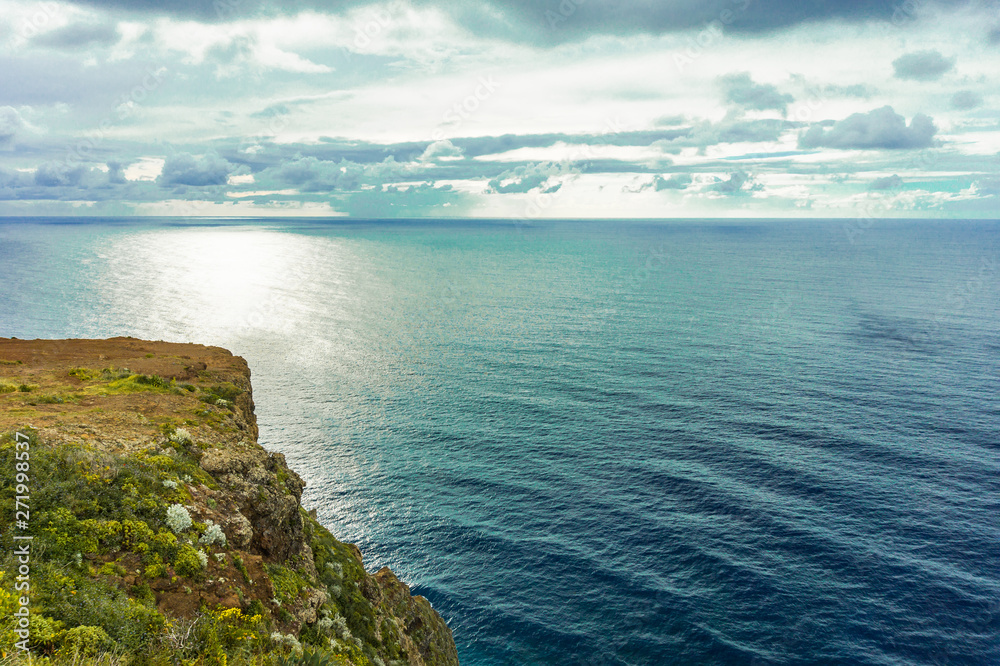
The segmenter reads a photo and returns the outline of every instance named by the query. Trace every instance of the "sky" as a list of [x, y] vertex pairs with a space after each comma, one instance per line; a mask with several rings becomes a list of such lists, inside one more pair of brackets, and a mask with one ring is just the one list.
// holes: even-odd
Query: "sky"
[[419, 0], [379, 2], [360, 0], [92, 0], [27, 2], [0, 0], [0, 215], [350, 216], [363, 218], [480, 217], [528, 220], [546, 218], [894, 217], [998, 218], [1000, 210], [1000, 0], [541, 0]]

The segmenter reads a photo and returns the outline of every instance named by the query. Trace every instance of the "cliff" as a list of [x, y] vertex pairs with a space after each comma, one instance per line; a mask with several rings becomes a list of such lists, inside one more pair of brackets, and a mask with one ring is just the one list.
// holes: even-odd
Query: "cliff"
[[[355, 546], [339, 542], [300, 505], [304, 481], [286, 465], [284, 457], [259, 446], [249, 370], [244, 360], [220, 348], [116, 338], [109, 340], [0, 340], [0, 470], [3, 513], [11, 515], [18, 494], [31, 513], [24, 525], [2, 523], [3, 554], [0, 560], [0, 649], [9, 654], [25, 634], [18, 634], [15, 614], [22, 599], [14, 594], [12, 577], [19, 568], [13, 554], [14, 535], [31, 536], [30, 649], [58, 660], [106, 660], [110, 663], [321, 663], [428, 666], [459, 663], [450, 629], [424, 598], [415, 595], [387, 569], [369, 575]], [[20, 490], [17, 463], [30, 452]]]

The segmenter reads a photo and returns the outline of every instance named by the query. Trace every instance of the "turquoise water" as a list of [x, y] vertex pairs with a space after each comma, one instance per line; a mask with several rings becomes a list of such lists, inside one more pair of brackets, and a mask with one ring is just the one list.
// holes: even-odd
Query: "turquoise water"
[[865, 229], [830, 221], [624, 222], [356, 222], [326, 221], [198, 222], [168, 221], [10, 221], [0, 223], [0, 335], [25, 338], [132, 336], [222, 345], [245, 357], [252, 368], [262, 444], [284, 453], [309, 484], [304, 500], [340, 538], [358, 543], [371, 570], [388, 564], [441, 612], [453, 628], [463, 664], [1000, 664], [1000, 222], [880, 221]]

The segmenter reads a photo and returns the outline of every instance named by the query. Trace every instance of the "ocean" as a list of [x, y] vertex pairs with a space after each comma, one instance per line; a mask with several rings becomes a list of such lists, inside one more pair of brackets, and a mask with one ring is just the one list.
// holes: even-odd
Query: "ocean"
[[308, 484], [303, 500], [339, 538], [359, 544], [370, 571], [387, 564], [450, 622], [464, 666], [684, 664], [1000, 664], [1000, 221], [677, 220], [673, 221], [425, 221], [105, 219], [0, 220], [0, 336], [60, 338], [125, 336], [220, 345], [246, 358], [252, 370], [262, 445], [283, 453]]

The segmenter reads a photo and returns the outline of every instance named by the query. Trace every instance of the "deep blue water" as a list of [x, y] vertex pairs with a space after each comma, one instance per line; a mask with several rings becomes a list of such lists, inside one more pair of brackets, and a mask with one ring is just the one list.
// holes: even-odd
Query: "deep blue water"
[[450, 621], [465, 666], [540, 664], [1000, 664], [1000, 222], [879, 221], [864, 230], [833, 221], [548, 222], [525, 226], [500, 222], [184, 221], [0, 221], [0, 335], [25, 338], [133, 336], [221, 345], [247, 358], [252, 369], [263, 445], [284, 452], [309, 484], [304, 500], [340, 538], [358, 543], [371, 570], [388, 564]]

